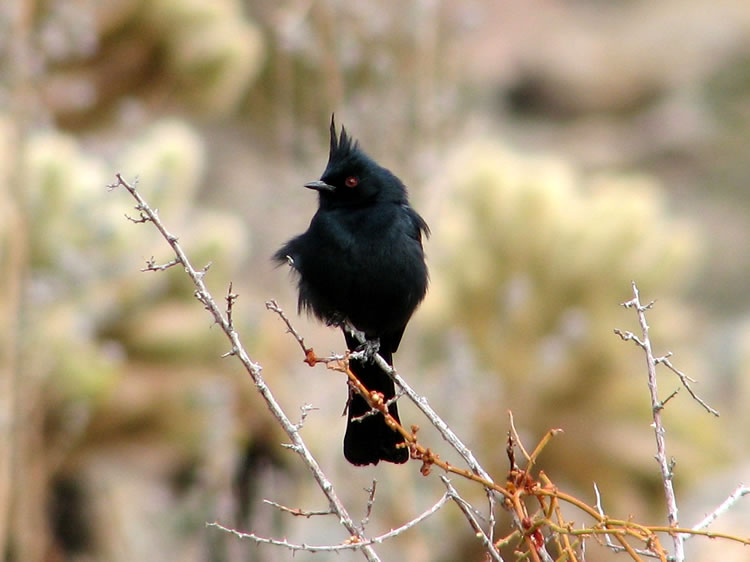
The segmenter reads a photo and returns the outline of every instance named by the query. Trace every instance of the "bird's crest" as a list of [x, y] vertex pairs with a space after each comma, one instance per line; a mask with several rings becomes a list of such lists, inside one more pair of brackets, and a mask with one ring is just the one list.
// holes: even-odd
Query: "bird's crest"
[[358, 149], [358, 142], [352, 139], [347, 133], [345, 127], [342, 126], [340, 136], [337, 136], [336, 128], [334, 120], [334, 116], [332, 113], [330, 128], [330, 138], [329, 163], [340, 161], [350, 154]]

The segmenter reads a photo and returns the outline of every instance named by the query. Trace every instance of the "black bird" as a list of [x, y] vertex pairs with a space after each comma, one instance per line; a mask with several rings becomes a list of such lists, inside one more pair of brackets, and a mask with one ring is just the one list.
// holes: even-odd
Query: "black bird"
[[[298, 307], [325, 322], [342, 328], [348, 349], [354, 351], [364, 348], [349, 328], [353, 327], [364, 335], [369, 345], [379, 343], [379, 354], [392, 366], [392, 353], [397, 350], [407, 323], [426, 293], [428, 277], [422, 244], [422, 235], [429, 236], [429, 228], [420, 215], [409, 205], [405, 186], [394, 174], [379, 165], [363, 152], [342, 126], [339, 139], [332, 116], [330, 128], [330, 148], [328, 164], [319, 181], [308, 182], [305, 187], [319, 191], [319, 206], [306, 232], [290, 240], [273, 255], [277, 263], [289, 263], [298, 275]], [[348, 409], [348, 423], [344, 441], [344, 456], [354, 465], [376, 464], [381, 460], [403, 464], [410, 457], [402, 436], [387, 426], [381, 413], [354, 420], [370, 411], [368, 404], [356, 391], [350, 390]], [[350, 361], [351, 370], [368, 389], [382, 392], [386, 401], [395, 396], [394, 382], [371, 358]], [[399, 420], [396, 402], [389, 405], [389, 413]]]

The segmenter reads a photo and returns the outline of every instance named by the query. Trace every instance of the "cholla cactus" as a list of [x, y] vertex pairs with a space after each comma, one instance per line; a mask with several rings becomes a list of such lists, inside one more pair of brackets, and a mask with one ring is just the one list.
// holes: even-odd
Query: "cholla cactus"
[[[491, 142], [473, 144], [459, 153], [439, 182], [445, 202], [431, 220], [434, 236], [428, 246], [433, 281], [429, 298], [425, 302], [422, 321], [432, 326], [433, 356], [456, 346], [444, 339], [457, 328], [467, 334], [477, 373], [452, 373], [473, 380], [466, 399], [479, 399], [478, 407], [468, 409], [487, 446], [502, 456], [506, 409], [513, 409], [520, 427], [538, 437], [550, 427], [566, 428], [565, 446], [544, 452], [551, 464], [563, 465], [566, 474], [586, 489], [594, 479], [601, 483], [613, 474], [607, 463], [620, 464], [646, 481], [659, 475], [650, 463], [648, 433], [642, 430], [649, 418], [645, 381], [637, 378], [643, 360], [611, 333], [614, 327], [630, 327], [631, 319], [619, 314], [618, 303], [628, 299], [631, 281], [636, 279], [644, 294], [658, 299], [658, 309], [651, 314], [659, 343], [679, 353], [678, 342], [686, 343], [686, 328], [690, 328], [690, 310], [679, 298], [696, 269], [700, 251], [696, 227], [669, 214], [657, 183], [641, 175], [605, 174], [587, 178], [565, 162], [551, 158], [522, 156]], [[674, 440], [705, 413], [678, 401], [670, 410]], [[680, 364], [692, 373], [694, 354], [681, 353]], [[635, 443], [644, 445], [637, 455], [628, 450]]]
[[[0, 145], [15, 149], [0, 152], [0, 207], [0, 253], [0, 265], [8, 290], [0, 319], [5, 329], [2, 349], [17, 357], [13, 371], [3, 370], [3, 394], [3, 411], [16, 413], [3, 443], [13, 443], [15, 469], [11, 481], [23, 482], [9, 507], [14, 526], [46, 529], [45, 506], [55, 503], [56, 486], [50, 483], [73, 478], [94, 498], [122, 491], [124, 482], [101, 468], [119, 465], [123, 456], [118, 445], [132, 438], [133, 426], [170, 450], [166, 463], [173, 467], [219, 458], [217, 451], [227, 451], [221, 473], [226, 473], [233, 457], [231, 447], [206, 438], [207, 428], [232, 438], [232, 389], [216, 375], [216, 360], [224, 343], [207, 335], [203, 311], [174, 280], [176, 271], [162, 274], [138, 273], [153, 250], [158, 264], [171, 260], [150, 225], [132, 224], [123, 217], [123, 199], [105, 189], [118, 170], [128, 177], [140, 173], [167, 220], [195, 259], [212, 260], [216, 265], [212, 272], [227, 279], [242, 260], [249, 241], [243, 223], [235, 216], [195, 204], [205, 161], [203, 142], [193, 129], [177, 120], [159, 122], [118, 151], [122, 159], [115, 165], [71, 136], [52, 131], [38, 131], [22, 136], [0, 116]], [[43, 558], [31, 553], [39, 544], [50, 544], [51, 537], [24, 539], [17, 530], [11, 530], [9, 548], [27, 560]], [[128, 494], [130, 501], [116, 516], [140, 522], [135, 506], [143, 499]], [[96, 534], [109, 525], [102, 517], [78, 521], [86, 533]], [[165, 368], [165, 363], [182, 361], [182, 368]], [[202, 359], [210, 356], [211, 366], [203, 369]], [[128, 213], [137, 219], [140, 212], [131, 208]], [[105, 559], [108, 543], [101, 541]], [[118, 461], [105, 460], [113, 454]]]
[[[38, 372], [48, 372], [52, 382], [68, 396], [92, 396], [109, 387], [115, 374], [118, 354], [96, 342], [102, 331], [114, 335], [127, 345], [128, 319], [135, 311], [152, 309], [155, 302], [168, 296], [168, 276], [153, 276], [148, 280], [132, 273], [143, 267], [142, 252], [148, 252], [154, 232], [128, 222], [122, 215], [122, 201], [110, 195], [104, 187], [109, 182], [112, 169], [138, 171], [153, 193], [152, 200], [167, 213], [171, 224], [190, 237], [194, 254], [224, 265], [224, 271], [237, 265], [242, 259], [248, 240], [243, 224], [238, 218], [214, 210], [204, 213], [193, 208], [204, 167], [204, 148], [201, 140], [191, 128], [179, 121], [165, 121], [156, 124], [124, 150], [120, 165], [116, 167], [83, 148], [74, 137], [55, 132], [42, 132], [29, 136], [22, 152], [22, 183], [28, 208], [30, 268], [29, 301], [28, 313], [34, 326], [33, 337], [45, 342], [45, 349], [54, 350], [50, 355], [37, 354]], [[208, 237], [196, 232], [197, 224], [209, 228]], [[204, 331], [199, 322], [194, 329]]]
[[144, 106], [156, 105], [161, 113], [167, 98], [173, 108], [177, 106], [209, 115], [225, 115], [233, 111], [254, 82], [264, 62], [265, 44], [260, 30], [247, 16], [239, 0], [187, 1], [157, 0], [146, 2], [123, 0], [115, 2], [43, 3], [28, 10], [29, 31], [38, 41], [39, 85], [45, 108], [73, 130], [90, 124], [88, 117], [94, 116], [100, 123], [101, 111], [113, 108], [112, 103], [122, 98], [142, 101]]
[[236, 0], [224, 0], [209, 2], [198, 0], [158, 0], [143, 5], [145, 18], [163, 39], [169, 68], [177, 79], [186, 97], [205, 110], [212, 112], [224, 112], [234, 108], [259, 70], [264, 52], [260, 31], [244, 17], [242, 4]]

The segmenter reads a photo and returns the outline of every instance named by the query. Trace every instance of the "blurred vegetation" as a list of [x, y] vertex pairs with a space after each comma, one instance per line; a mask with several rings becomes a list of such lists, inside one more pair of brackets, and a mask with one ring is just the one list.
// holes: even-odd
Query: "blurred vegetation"
[[[662, 295], [650, 315], [657, 349], [674, 350], [682, 366], [692, 373], [701, 362], [684, 342], [694, 340], [700, 332], [689, 325], [696, 316], [688, 301], [680, 298], [696, 273], [701, 253], [700, 232], [694, 225], [669, 213], [659, 185], [649, 178], [633, 174], [582, 174], [560, 159], [520, 155], [492, 141], [478, 141], [461, 148], [443, 170], [440, 179], [441, 205], [436, 214], [439, 225], [431, 242], [432, 288], [422, 312], [428, 337], [422, 360], [440, 365], [456, 365], [456, 330], [466, 331], [474, 376], [449, 370], [445, 379], [471, 377], [470, 393], [481, 388], [473, 420], [474, 439], [489, 456], [493, 474], [503, 474], [508, 462], [504, 455], [507, 408], [514, 411], [517, 426], [533, 445], [553, 424], [566, 430], [544, 453], [545, 464], [581, 494], [588, 495], [593, 481], [608, 492], [609, 502], [626, 511], [659, 513], [661, 483], [650, 456], [640, 454], [650, 436], [642, 431], [650, 412], [639, 352], [612, 335], [614, 326], [637, 330], [634, 314], [619, 313], [615, 305], [632, 297], [631, 280], [636, 279], [643, 295]], [[719, 424], [702, 425], [706, 412], [685, 398], [668, 411], [671, 448], [680, 451], [681, 470], [677, 473], [678, 485], [701, 478], [709, 457], [715, 464], [726, 458], [728, 444], [715, 439], [715, 432], [724, 431]], [[664, 378], [662, 392], [670, 392], [679, 382]]]
[[[297, 366], [297, 351], [261, 303], [276, 296], [289, 313], [294, 309], [293, 286], [267, 260], [279, 243], [305, 227], [315, 200], [298, 186], [318, 176], [325, 161], [326, 122], [333, 110], [369, 153], [403, 178], [435, 235], [426, 243], [433, 282], [396, 361], [499, 478], [505, 473], [505, 410], [512, 409], [527, 446], [552, 426], [566, 429], [543, 453], [543, 467], [555, 482], [591, 500], [591, 481], [598, 482], [609, 512], [657, 521], [663, 514], [640, 351], [612, 335], [612, 328], [634, 329], [634, 316], [616, 305], [629, 298], [631, 279], [657, 304], [650, 316], [657, 352], [675, 351], [675, 363], [701, 381], [699, 390], [724, 416], [716, 422], [681, 393], [665, 412], [679, 493], [708, 498], [683, 513], [687, 523], [713, 508], [728, 490], [715, 490], [709, 475], [747, 463], [748, 300], [750, 199], [746, 193], [750, 35], [750, 8], [731, 0], [669, 0], [659, 3], [488, 3], [477, 0], [368, 3], [182, 0], [46, 1], [11, 0], [0, 7], [0, 454], [0, 560], [284, 560], [288, 554], [250, 546], [202, 527], [215, 518], [262, 534], [338, 541], [340, 531], [321, 521], [294, 521], [259, 506], [263, 497], [306, 508], [321, 501], [301, 469], [277, 443], [282, 441], [237, 366], [217, 359], [226, 349], [179, 270], [139, 273], [152, 252], [158, 264], [172, 259], [151, 227], [127, 222], [122, 213], [138, 216], [125, 196], [104, 189], [117, 172], [134, 179], [198, 266], [212, 262], [206, 281], [219, 297], [232, 280], [241, 297], [235, 322], [290, 412], [306, 401], [320, 408], [309, 417], [306, 437], [349, 503], [365, 506], [361, 489], [380, 479], [372, 528], [392, 528], [435, 499], [434, 482], [391, 466], [356, 472], [340, 458], [344, 383]], [[444, 514], [382, 549], [385, 557], [424, 560], [463, 558], [476, 546], [464, 522]], [[338, 336], [299, 319], [308, 342], [320, 349], [340, 349]], [[678, 385], [665, 373], [664, 394]]]

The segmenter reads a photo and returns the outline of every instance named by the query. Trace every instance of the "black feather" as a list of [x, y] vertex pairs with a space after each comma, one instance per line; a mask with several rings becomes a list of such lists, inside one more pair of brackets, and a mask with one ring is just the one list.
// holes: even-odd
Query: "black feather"
[[[273, 255], [277, 263], [291, 262], [298, 276], [299, 309], [309, 312], [327, 324], [341, 326], [350, 325], [365, 334], [368, 340], [380, 340], [380, 355], [390, 364], [409, 320], [426, 293], [428, 278], [421, 238], [430, 234], [427, 224], [409, 204], [406, 187], [396, 176], [366, 155], [342, 127], [339, 137], [331, 117], [329, 161], [320, 181], [306, 185], [319, 190], [319, 207], [306, 232], [290, 240]], [[371, 415], [359, 421], [352, 420], [370, 410], [362, 396], [354, 394], [350, 398], [348, 423], [344, 449], [346, 458], [355, 465], [376, 464], [380, 460], [401, 463], [408, 459], [408, 449], [396, 446], [404, 441], [402, 436], [388, 427], [381, 415]], [[351, 361], [352, 370], [368, 389], [382, 392], [386, 401], [395, 395], [394, 383], [373, 361]], [[348, 349], [355, 350], [360, 346], [345, 330]], [[396, 403], [390, 406], [390, 413], [398, 420]]]

